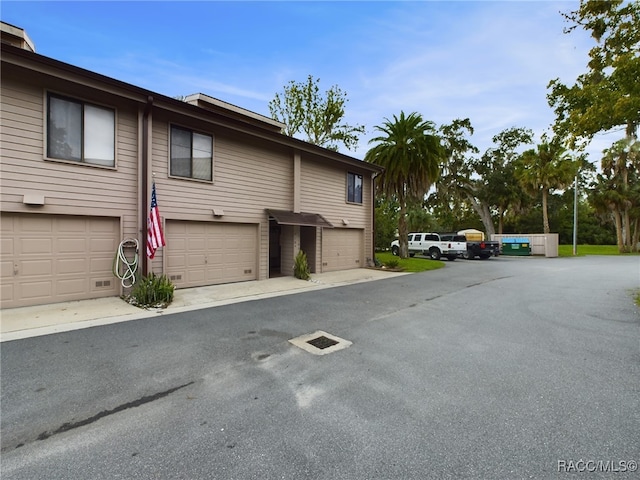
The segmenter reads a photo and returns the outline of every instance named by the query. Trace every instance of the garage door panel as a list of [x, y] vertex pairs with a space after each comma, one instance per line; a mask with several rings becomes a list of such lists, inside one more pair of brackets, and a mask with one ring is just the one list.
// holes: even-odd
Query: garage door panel
[[[58, 295], [69, 297], [78, 295], [85, 291], [87, 285], [82, 279], [72, 278], [71, 279], [58, 281], [57, 286], [58, 292], [57, 290]], [[95, 282], [89, 282], [89, 286], [95, 285]]]
[[113, 255], [118, 245], [117, 243], [114, 243], [113, 239], [105, 238], [93, 238], [90, 243], [90, 249], [92, 254], [109, 254]]
[[[185, 259], [183, 255], [166, 254], [167, 268], [170, 269], [185, 269]], [[176, 245], [171, 245], [174, 247]]]
[[62, 254], [76, 254], [79, 252], [85, 252], [87, 248], [87, 240], [84, 238], [77, 238], [66, 237], [62, 238], [58, 238], [56, 241], [55, 250], [56, 252]]
[[[3, 256], [6, 255], [13, 254], [14, 252], [14, 243], [13, 238], [2, 238], [0, 242], [0, 251]], [[12, 233], [11, 231], [7, 232], [7, 231], [3, 229], [2, 232], [4, 234], [8, 234]], [[4, 227], [4, 224], [1, 226]]]
[[53, 233], [53, 219], [45, 217], [40, 217], [35, 215], [33, 216], [25, 216], [18, 218], [19, 225], [16, 225], [16, 231], [18, 230], [22, 233], [36, 233], [40, 234]]
[[3, 280], [3, 285], [5, 284], [4, 280], [7, 279], [12, 278], [14, 273], [14, 265], [13, 261], [9, 260], [2, 260], [0, 263], [0, 276]]
[[99, 274], [102, 276], [109, 274], [112, 274], [113, 262], [113, 258], [105, 257], [100, 258], [92, 257], [90, 261], [90, 270], [94, 275]]
[[112, 225], [109, 224], [111, 223], [103, 219], [93, 218], [88, 218], [88, 227], [92, 232], [106, 234], [101, 236], [110, 238], [113, 231]]
[[203, 285], [206, 278], [206, 273], [204, 269], [200, 269], [196, 270], [189, 270], [186, 277], [183, 277], [188, 285], [192, 285], [195, 284], [199, 285]]
[[187, 266], [190, 268], [197, 268], [203, 266], [206, 262], [206, 255], [202, 254], [188, 254], [187, 259]]
[[25, 238], [23, 237], [20, 243], [20, 253], [27, 255], [33, 255], [38, 254], [51, 255], [53, 252], [53, 243], [52, 239], [42, 238]]
[[14, 285], [12, 284], [7, 283], [3, 283], [1, 287], [0, 288], [0, 298], [3, 304], [8, 301], [13, 299], [15, 295], [14, 289]]
[[[57, 228], [58, 233], [62, 234], [66, 234], [70, 233], [77, 234], [85, 232], [85, 226], [72, 217], [68, 218], [61, 218], [56, 222]], [[92, 230], [97, 231], [100, 227], [100, 221], [95, 225], [90, 225], [93, 227]]]
[[2, 249], [2, 266], [3, 284], [2, 295], [3, 307], [8, 308], [119, 295], [119, 284], [111, 272], [113, 259], [119, 240], [119, 218], [92, 218], [86, 217], [31, 214], [8, 214], [1, 217], [2, 245], [15, 245], [15, 249]]
[[324, 229], [322, 238], [323, 246], [322, 269], [324, 272], [358, 268], [362, 266], [363, 250], [363, 230], [357, 229]]
[[54, 261], [51, 259], [47, 260], [43, 259], [41, 260], [24, 260], [19, 263], [19, 267], [18, 272], [23, 278], [27, 277], [48, 276], [54, 273], [53, 265]]
[[[187, 239], [188, 251], [190, 252], [194, 252], [198, 251], [203, 252], [206, 248], [205, 249], [206, 244], [206, 240], [201, 237], [194, 237], [199, 234], [191, 232], [190, 231], [189, 235], [194, 235]], [[202, 233], [198, 235], [203, 235]]]
[[37, 281], [31, 282], [23, 281], [18, 284], [18, 292], [20, 299], [29, 301], [42, 300], [43, 302], [52, 297], [53, 293], [52, 281]]
[[247, 280], [255, 280], [257, 276], [257, 224], [232, 224], [201, 222], [167, 221], [167, 257], [170, 259], [167, 264], [167, 274], [174, 284], [179, 288], [228, 283]]
[[219, 266], [213, 266], [207, 270], [207, 275], [206, 280], [208, 283], [215, 284], [224, 283], [224, 279], [225, 277], [223, 268]]
[[233, 262], [237, 256], [232, 254], [224, 255], [221, 250], [220, 252], [216, 252], [210, 253], [206, 256], [208, 264], [211, 264], [214, 268], [216, 264], [217, 265], [222, 265], [225, 261], [225, 256], [228, 261]]

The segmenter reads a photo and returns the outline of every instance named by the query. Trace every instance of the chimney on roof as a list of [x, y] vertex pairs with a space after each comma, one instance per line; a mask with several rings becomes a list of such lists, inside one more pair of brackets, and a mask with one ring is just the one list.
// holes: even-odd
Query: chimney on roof
[[0, 40], [2, 44], [7, 44], [27, 50], [31, 52], [35, 52], [35, 46], [24, 30], [24, 29], [8, 24], [4, 22], [0, 22]]

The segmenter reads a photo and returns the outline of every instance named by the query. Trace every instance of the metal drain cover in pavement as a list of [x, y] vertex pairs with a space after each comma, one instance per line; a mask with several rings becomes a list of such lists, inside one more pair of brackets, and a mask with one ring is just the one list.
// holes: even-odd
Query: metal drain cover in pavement
[[353, 344], [351, 342], [327, 333], [323, 331], [317, 331], [314, 333], [300, 336], [289, 340], [290, 343], [310, 353], [317, 355], [325, 355], [348, 347]]

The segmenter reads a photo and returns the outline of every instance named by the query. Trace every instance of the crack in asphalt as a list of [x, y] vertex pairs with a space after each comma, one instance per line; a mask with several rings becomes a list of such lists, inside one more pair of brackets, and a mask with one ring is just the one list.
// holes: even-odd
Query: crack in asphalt
[[[128, 409], [137, 407], [151, 402], [167, 396], [181, 389], [194, 384], [192, 380], [191, 382], [151, 395], [144, 396], [136, 400], [118, 406], [109, 410], [104, 410], [93, 416], [77, 422], [69, 422], [65, 423], [55, 430], [42, 432], [35, 440], [40, 441], [45, 440], [55, 435], [88, 425], [108, 416], [121, 412]], [[30, 441], [16, 444], [15, 449], [20, 448]], [[6, 447], [1, 449], [4, 451], [9, 450], [11, 447]]]
[[499, 280], [511, 278], [511, 276], [502, 276], [504, 277], [499, 277], [487, 279], [483, 281], [467, 285], [465, 288], [469, 288], [482, 285], [493, 282]]
[[[462, 288], [470, 288], [490, 283], [495, 281], [504, 279], [511, 278], [511, 276], [504, 276], [500, 277], [492, 278], [479, 282], [466, 285]], [[459, 293], [456, 291], [454, 292], [448, 292], [436, 295], [425, 299], [424, 301], [427, 302], [454, 294]], [[409, 306], [412, 307], [416, 305], [414, 304]]]

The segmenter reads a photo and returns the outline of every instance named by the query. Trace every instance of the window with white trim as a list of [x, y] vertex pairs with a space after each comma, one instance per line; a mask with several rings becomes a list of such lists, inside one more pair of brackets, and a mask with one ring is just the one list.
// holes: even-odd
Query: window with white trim
[[48, 93], [47, 102], [47, 158], [71, 161], [102, 166], [115, 167], [115, 110], [81, 101]]
[[173, 176], [203, 180], [212, 181], [213, 145], [213, 136], [200, 133], [176, 126], [171, 126], [170, 165], [170, 175]]
[[347, 202], [351, 203], [355, 203], [362, 204], [362, 189], [363, 179], [362, 175], [356, 174], [349, 172], [347, 175]]

